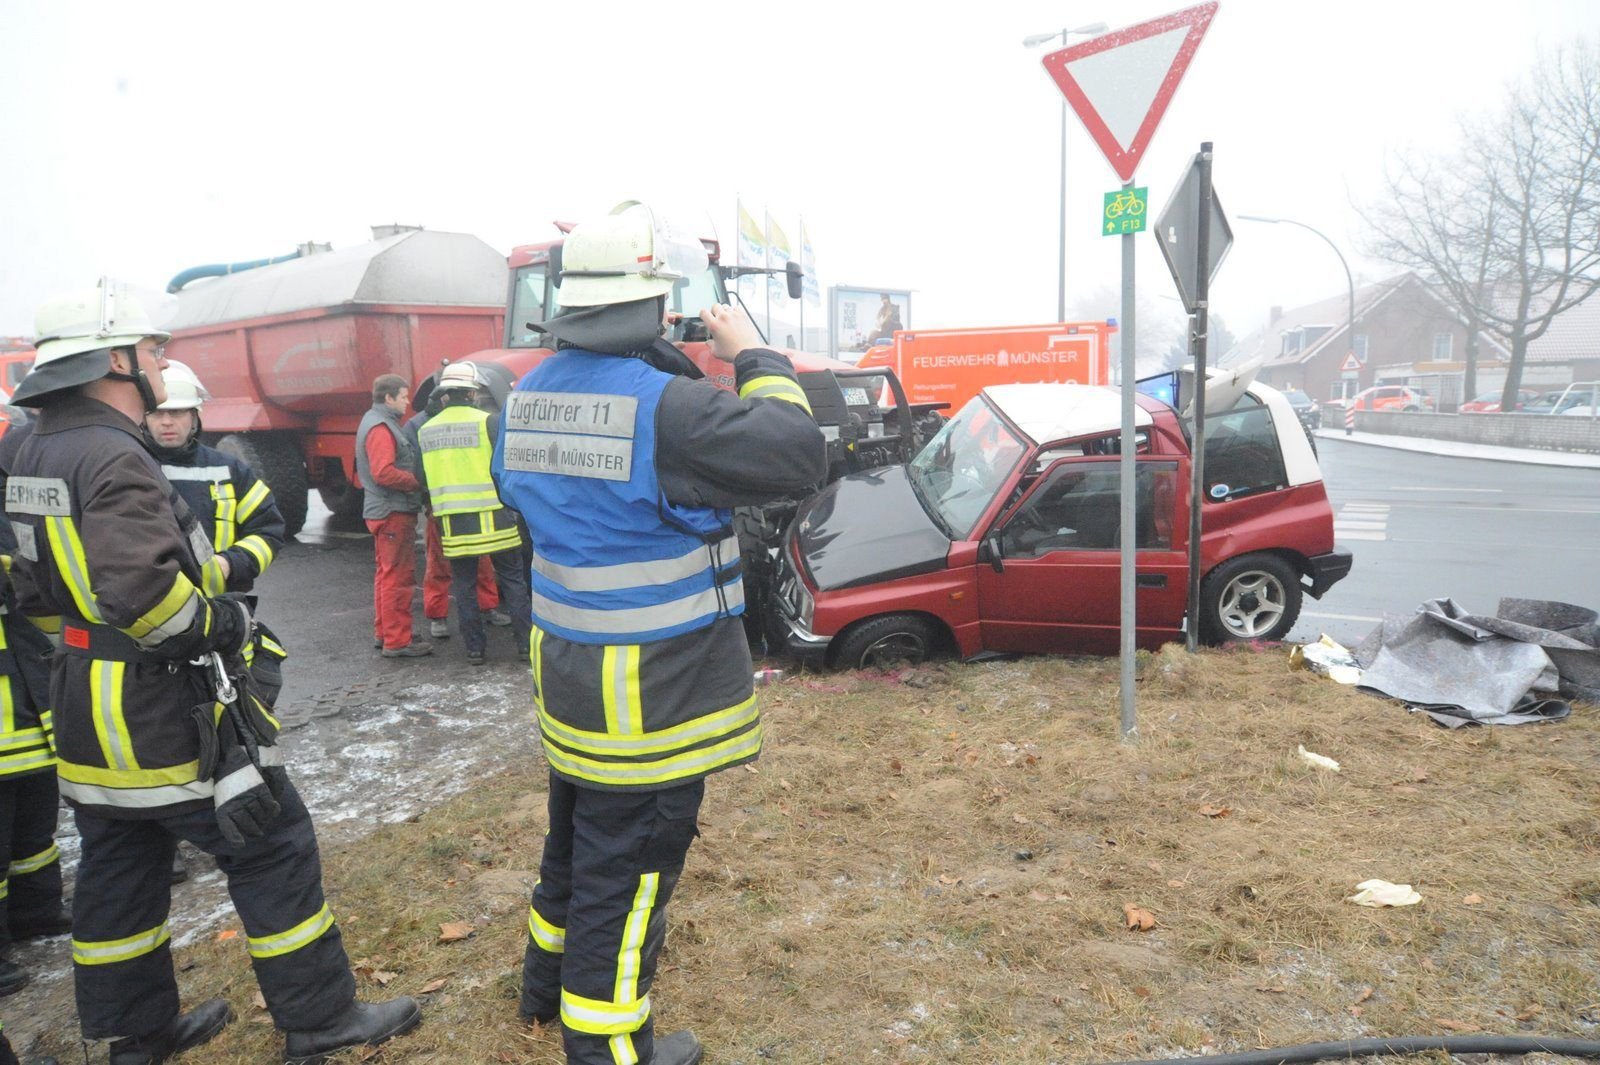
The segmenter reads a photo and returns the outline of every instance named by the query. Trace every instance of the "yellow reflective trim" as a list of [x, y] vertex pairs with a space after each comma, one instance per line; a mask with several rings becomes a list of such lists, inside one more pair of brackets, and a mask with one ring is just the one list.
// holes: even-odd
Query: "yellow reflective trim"
[[[187, 576], [180, 572], [175, 577], [169, 589], [155, 605], [122, 630], [137, 640], [163, 628], [165, 624], [181, 613], [196, 595], [196, 589]], [[181, 630], [166, 632], [164, 638], [176, 635]]]
[[170, 938], [168, 923], [164, 921], [159, 927], [121, 939], [102, 941], [81, 941], [76, 938], [72, 940], [74, 962], [81, 965], [93, 965], [108, 964], [130, 960], [155, 951]]
[[0, 900], [3, 900], [7, 898], [9, 894], [9, 879], [0, 879]]
[[638, 1059], [637, 1052], [634, 1046], [632, 1033], [613, 1035], [609, 1041], [609, 1047], [615, 1065], [637, 1065]]
[[546, 921], [530, 904], [528, 928], [531, 937], [540, 948], [550, 953], [564, 953], [565, 930]]
[[[625, 649], [620, 645], [607, 645], [603, 648], [601, 675], [602, 701], [607, 734], [620, 734], [623, 730], [618, 715], [617, 685], [616, 680], [619, 652]], [[626, 694], [622, 699], [625, 705]]]
[[70, 516], [45, 516], [47, 537], [56, 569], [66, 584], [80, 615], [89, 621], [103, 623], [93, 592], [87, 560], [73, 520]]
[[328, 906], [325, 902], [318, 912], [285, 932], [269, 936], [248, 938], [248, 953], [256, 958], [268, 958], [281, 956], [303, 948], [322, 936], [335, 922]]
[[122, 698], [126, 662], [96, 659], [91, 661], [90, 678], [91, 711], [96, 734], [106, 766], [117, 771], [135, 770], [139, 768], [124, 716]]
[[56, 845], [52, 842], [46, 849], [32, 856], [11, 862], [8, 868], [8, 876], [21, 876], [36, 872], [55, 862], [59, 859], [59, 851]]
[[232, 546], [235, 534], [235, 513], [237, 504], [234, 487], [230, 481], [211, 482], [210, 489], [213, 504], [214, 524], [214, 532], [212, 539], [214, 549], [220, 551]]
[[48, 745], [42, 745], [33, 751], [16, 753], [0, 756], [0, 776], [8, 776], [56, 765], [56, 757]]
[[226, 590], [226, 580], [222, 571], [222, 555], [215, 555], [202, 566], [202, 591], [209, 596], [215, 596], [223, 594]]
[[170, 767], [122, 770], [85, 765], [63, 761], [58, 765], [58, 775], [63, 781], [112, 788], [137, 789], [175, 785], [193, 784], [199, 780], [199, 764], [196, 760]]
[[14, 699], [10, 676], [0, 676], [0, 735], [8, 735], [16, 732]]
[[247, 523], [254, 514], [269, 497], [270, 493], [264, 481], [257, 480], [237, 504], [236, 519], [240, 525]]
[[578, 729], [547, 714], [542, 714], [540, 719], [541, 729], [564, 746], [593, 754], [627, 757], [681, 750], [694, 744], [736, 732], [758, 720], [759, 714], [756, 697], [752, 696], [728, 709], [713, 712], [680, 724], [656, 731], [629, 736]]
[[[37, 727], [14, 730], [0, 735], [0, 752], [31, 745], [39, 745], [46, 742], [44, 725]], [[9, 678], [0, 678], [0, 680], [9, 681]]]
[[542, 643], [545, 633], [538, 625], [530, 625], [530, 656], [534, 681], [534, 700], [537, 713], [542, 719], [544, 711], [542, 676]]
[[651, 761], [604, 761], [585, 757], [558, 747], [546, 735], [543, 745], [547, 760], [553, 768], [572, 777], [597, 783], [622, 786], [652, 784], [700, 776], [757, 756], [762, 744], [762, 730], [759, 726], [711, 747], [698, 748], [667, 758]]
[[792, 379], [778, 375], [765, 375], [750, 379], [741, 385], [738, 393], [741, 399], [773, 398], [793, 403], [801, 407], [810, 413], [811, 409], [803, 389]]
[[631, 909], [626, 920], [620, 945], [614, 991], [614, 1000], [620, 1002], [634, 1001], [638, 996], [638, 984], [641, 962], [641, 951], [659, 887], [659, 872], [641, 874]]
[[603, 1036], [629, 1034], [638, 1030], [650, 1016], [650, 1001], [648, 996], [634, 1001], [615, 1003], [586, 998], [563, 988], [561, 995], [561, 1019], [566, 1026], [582, 1033]]
[[264, 539], [257, 535], [251, 534], [240, 539], [233, 546], [243, 550], [247, 553], [256, 561], [259, 571], [264, 572], [274, 559], [273, 551]]

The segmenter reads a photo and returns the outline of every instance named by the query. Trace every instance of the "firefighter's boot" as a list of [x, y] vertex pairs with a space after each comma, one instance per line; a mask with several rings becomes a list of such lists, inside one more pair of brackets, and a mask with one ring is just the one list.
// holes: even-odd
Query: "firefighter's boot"
[[361, 1046], [375, 1046], [415, 1028], [422, 1018], [420, 1008], [414, 999], [404, 996], [382, 1003], [355, 1002], [348, 1011], [328, 1026], [314, 1031], [290, 1032], [286, 1034], [285, 1065], [321, 1065], [326, 1056], [340, 1050]]
[[649, 1065], [699, 1065], [702, 1059], [704, 1049], [692, 1031], [684, 1030], [655, 1040], [653, 1054]]
[[190, 1011], [177, 1016], [159, 1031], [146, 1036], [114, 1040], [110, 1047], [110, 1065], [156, 1065], [177, 1054], [210, 1041], [234, 1018], [233, 1011], [222, 998], [208, 1000]]

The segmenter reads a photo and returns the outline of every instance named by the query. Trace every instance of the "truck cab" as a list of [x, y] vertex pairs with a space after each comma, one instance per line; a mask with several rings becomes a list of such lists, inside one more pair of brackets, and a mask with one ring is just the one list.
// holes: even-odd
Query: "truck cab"
[[[802, 503], [786, 536], [769, 629], [772, 638], [799, 658], [851, 669], [918, 660], [943, 649], [967, 658], [983, 652], [1116, 653], [1120, 620], [1120, 392], [1109, 388], [1063, 384], [1017, 384], [985, 387], [909, 463], [846, 476]], [[1276, 389], [1249, 383], [1207, 414], [1200, 634], [1208, 642], [1283, 638], [1293, 626], [1305, 594], [1318, 598], [1349, 571], [1352, 556], [1334, 545], [1332, 513], [1314, 453], [1293, 409]], [[1137, 395], [1137, 644], [1148, 649], [1180, 637], [1186, 623], [1191, 440], [1183, 415], [1161, 399]]]
[[[552, 317], [560, 307], [559, 264], [561, 240], [514, 247], [508, 258], [510, 277], [503, 347], [467, 355], [468, 361], [503, 365], [518, 379], [552, 353], [547, 335], [530, 326]], [[718, 241], [703, 239], [709, 262], [704, 273], [676, 284], [668, 299], [668, 309], [681, 316], [666, 337], [684, 351], [712, 383], [731, 389], [735, 383], [731, 365], [715, 358], [711, 353], [708, 334], [698, 314], [713, 303], [731, 303], [727, 281], [741, 272], [753, 272], [757, 269], [721, 265]], [[848, 369], [848, 365], [815, 353], [777, 348], [789, 357], [799, 372]], [[790, 296], [798, 297], [799, 274], [797, 268], [791, 271]], [[557, 227], [565, 234], [573, 226], [557, 222]]]

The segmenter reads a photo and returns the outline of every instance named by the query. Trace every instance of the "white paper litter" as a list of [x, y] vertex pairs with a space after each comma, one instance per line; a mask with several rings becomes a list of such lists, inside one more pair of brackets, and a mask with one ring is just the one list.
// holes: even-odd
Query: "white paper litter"
[[1297, 745], [1298, 756], [1304, 761], [1312, 766], [1337, 772], [1341, 770], [1340, 763], [1332, 758], [1308, 750], [1302, 745]]
[[1372, 879], [1357, 884], [1357, 894], [1347, 897], [1347, 901], [1363, 906], [1375, 908], [1407, 906], [1421, 903], [1422, 897], [1408, 884], [1397, 884], [1379, 879]]

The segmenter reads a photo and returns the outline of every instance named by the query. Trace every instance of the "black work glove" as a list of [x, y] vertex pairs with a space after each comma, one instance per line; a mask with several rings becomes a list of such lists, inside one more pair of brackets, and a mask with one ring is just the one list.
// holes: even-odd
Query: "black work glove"
[[230, 707], [217, 727], [218, 753], [214, 781], [214, 806], [219, 829], [228, 843], [238, 846], [264, 835], [281, 811], [275, 792], [281, 793], [281, 780], [275, 789], [262, 770], [254, 738], [237, 725], [236, 708]]
[[211, 598], [210, 602], [214, 612], [215, 633], [211, 647], [230, 660], [239, 660], [243, 650], [253, 637], [253, 620], [249, 606], [242, 597], [231, 594]]

